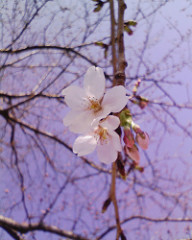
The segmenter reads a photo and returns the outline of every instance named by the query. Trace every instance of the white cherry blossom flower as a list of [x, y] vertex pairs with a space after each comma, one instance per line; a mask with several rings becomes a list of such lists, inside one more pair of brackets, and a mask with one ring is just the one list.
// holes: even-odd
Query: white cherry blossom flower
[[101, 119], [106, 118], [109, 113], [115, 113], [121, 111], [125, 106], [127, 104], [128, 98], [126, 95], [126, 89], [122, 86], [116, 86], [112, 88], [105, 93], [105, 77], [102, 68], [91, 66], [87, 71], [85, 75], [83, 88], [76, 86], [70, 86], [63, 90], [63, 94], [65, 97], [65, 102], [71, 109], [64, 119], [64, 125], [69, 127], [70, 131], [77, 133], [86, 133], [93, 123], [94, 122], [98, 123]]
[[114, 130], [119, 126], [120, 122], [118, 117], [110, 115], [105, 119], [101, 121], [100, 121], [99, 125], [95, 126], [89, 134], [79, 136], [75, 141], [73, 147], [73, 152], [78, 154], [78, 156], [83, 156], [92, 153], [96, 148], [97, 150], [97, 154], [100, 161], [107, 164], [114, 162], [117, 158], [118, 152], [120, 152], [122, 148], [121, 145], [120, 138], [119, 136]]

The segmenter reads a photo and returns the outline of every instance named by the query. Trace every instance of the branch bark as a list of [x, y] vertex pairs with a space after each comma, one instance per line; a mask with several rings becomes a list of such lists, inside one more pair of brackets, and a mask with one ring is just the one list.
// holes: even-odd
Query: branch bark
[[125, 68], [127, 67], [127, 63], [125, 58], [124, 47], [124, 12], [126, 8], [126, 4], [125, 4], [124, 0], [119, 0], [118, 3], [118, 32], [117, 36], [118, 42], [118, 70], [115, 76], [116, 80], [116, 85], [123, 85], [124, 87], [125, 79]]
[[[166, 218], [168, 217], [162, 218], [152, 218], [144, 216], [138, 215], [134, 215], [136, 216], [131, 216], [127, 218], [120, 222], [121, 224], [125, 224], [125, 223], [135, 220], [139, 220], [137, 219], [150, 222], [155, 223], [172, 223], [187, 222], [191, 223], [192, 222], [192, 218]], [[107, 234], [116, 229], [116, 225], [114, 225], [110, 227], [99, 236], [96, 240], [100, 240], [104, 238]]]
[[[0, 227], [1, 227], [5, 230], [10, 229], [10, 231], [15, 232], [26, 233], [34, 231], [42, 231], [52, 233], [60, 236], [70, 238], [68, 239], [81, 240], [91, 240], [87, 238], [69, 231], [66, 231], [59, 228], [55, 226], [49, 225], [47, 225], [41, 222], [42, 223], [34, 223], [30, 224], [26, 223], [19, 223], [10, 218], [5, 217], [1, 215], [0, 216]], [[22, 238], [18, 238], [18, 240], [23, 240]], [[15, 239], [17, 239], [16, 237]]]
[[[116, 52], [116, 48], [115, 44], [116, 38], [115, 26], [116, 22], [115, 23], [114, 8], [114, 4], [113, 0], [110, 0], [110, 9], [111, 25], [111, 37], [112, 53], [112, 58], [113, 72], [113, 76], [114, 78], [117, 70], [117, 63]], [[116, 85], [115, 78], [113, 80], [113, 84]]]
[[19, 54], [23, 52], [35, 50], [59, 50], [65, 52], [71, 52], [85, 60], [91, 64], [97, 66], [97, 63], [93, 61], [73, 48], [67, 47], [58, 46], [44, 45], [35, 45], [33, 46], [29, 46], [24, 48], [16, 49], [2, 49], [1, 48], [0, 53], [9, 54]]
[[[110, 0], [110, 4], [111, 24], [111, 34], [112, 52], [112, 56], [113, 72], [115, 77], [113, 81], [113, 85], [123, 85], [124, 87], [125, 79], [125, 69], [127, 65], [127, 63], [125, 59], [124, 48], [124, 12], [126, 8], [126, 6], [123, 0], [119, 0], [118, 3], [118, 30], [117, 34], [118, 56], [118, 61], [116, 58], [116, 41], [115, 22], [114, 11], [113, 0]], [[119, 212], [116, 196], [116, 176], [117, 174], [116, 163], [115, 161], [112, 165], [112, 176], [110, 194], [110, 198], [112, 201], [114, 207], [115, 213], [116, 225], [117, 231], [116, 236], [116, 240], [117, 240], [122, 236], [123, 232], [121, 228]], [[121, 158], [120, 153], [119, 153], [117, 158]], [[118, 65], [118, 72], [117, 69], [117, 63]]]
[[110, 193], [110, 197], [112, 201], [114, 208], [115, 212], [116, 226], [117, 229], [116, 240], [118, 240], [122, 231], [120, 223], [119, 211], [116, 197], [116, 171], [117, 171], [116, 167], [116, 163], [115, 161], [112, 165], [112, 179]]

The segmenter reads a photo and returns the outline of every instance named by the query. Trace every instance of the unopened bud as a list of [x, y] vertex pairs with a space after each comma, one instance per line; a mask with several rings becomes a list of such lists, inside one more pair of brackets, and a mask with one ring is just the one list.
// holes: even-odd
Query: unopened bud
[[138, 133], [142, 133], [142, 131], [139, 125], [134, 123], [133, 121], [132, 124], [132, 128], [136, 134]]
[[125, 153], [134, 161], [135, 161], [136, 164], [139, 165], [140, 157], [140, 155], [138, 149], [136, 145], [132, 145], [134, 146], [131, 148], [130, 148], [126, 146], [124, 148]]
[[140, 108], [143, 109], [148, 105], [148, 101], [146, 100], [141, 100], [139, 103]]
[[142, 110], [143, 109], [148, 105], [149, 101], [149, 100], [143, 97], [137, 96], [137, 98], [139, 101], [139, 106]]
[[103, 204], [102, 209], [102, 213], [104, 213], [107, 209], [111, 203], [111, 198], [108, 198], [108, 200], [107, 198]]
[[124, 139], [123, 137], [124, 142], [128, 148], [129, 147], [132, 148], [135, 142], [133, 134], [130, 128], [125, 128], [124, 131]]
[[136, 136], [136, 140], [140, 147], [144, 150], [146, 150], [148, 148], [149, 142], [149, 137], [147, 133], [145, 132], [140, 132], [142, 133], [137, 133]]

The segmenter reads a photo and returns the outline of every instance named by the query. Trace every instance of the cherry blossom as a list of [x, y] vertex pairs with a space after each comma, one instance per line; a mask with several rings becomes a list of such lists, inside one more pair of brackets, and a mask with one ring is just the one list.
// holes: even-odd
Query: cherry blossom
[[78, 154], [78, 156], [83, 156], [92, 153], [95, 149], [97, 150], [97, 154], [100, 161], [107, 164], [114, 162], [117, 158], [118, 152], [120, 152], [122, 149], [119, 135], [114, 131], [119, 126], [120, 122], [119, 118], [115, 116], [110, 115], [105, 119], [101, 121], [100, 121], [99, 125], [94, 126], [92, 130], [92, 131], [87, 134], [79, 136], [75, 141], [73, 147], [73, 152]]
[[126, 95], [126, 89], [122, 86], [116, 86], [112, 88], [105, 92], [105, 77], [102, 68], [91, 66], [87, 71], [85, 75], [83, 89], [78, 86], [70, 86], [63, 90], [63, 94], [65, 97], [65, 102], [71, 109], [64, 119], [64, 125], [69, 127], [70, 131], [81, 134], [89, 131], [92, 126], [93, 122], [99, 123], [100, 120], [107, 117], [111, 113], [116, 113], [121, 111], [125, 106], [127, 104], [128, 98]]

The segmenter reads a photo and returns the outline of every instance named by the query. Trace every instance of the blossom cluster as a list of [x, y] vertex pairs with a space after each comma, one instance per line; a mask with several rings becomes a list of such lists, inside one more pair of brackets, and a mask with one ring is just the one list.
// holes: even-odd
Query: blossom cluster
[[140, 157], [139, 151], [137, 145], [143, 149], [144, 150], [146, 150], [148, 148], [149, 142], [149, 138], [148, 134], [140, 129], [139, 125], [135, 124], [133, 120], [129, 110], [127, 109], [126, 109], [120, 113], [121, 125], [124, 129], [124, 135], [123, 140], [125, 144], [124, 149], [125, 155], [126, 153], [129, 157], [131, 159], [134, 161], [135, 165], [139, 165]]
[[[63, 90], [63, 94], [65, 97], [65, 103], [72, 109], [65, 117], [63, 121], [65, 126], [69, 127], [70, 131], [81, 135], [76, 138], [73, 147], [73, 152], [79, 156], [83, 156], [91, 153], [96, 149], [99, 160], [106, 164], [114, 162], [117, 158], [118, 152], [122, 152], [122, 145], [120, 136], [115, 131], [120, 125], [124, 127], [124, 141], [125, 145], [124, 150], [127, 155], [135, 161], [138, 161], [138, 157], [135, 153], [137, 148], [135, 141], [144, 149], [146, 149], [148, 135], [142, 132], [139, 127], [134, 130], [136, 133], [136, 140], [134, 140], [130, 124], [126, 122], [127, 115], [123, 113], [128, 101], [128, 98], [125, 87], [121, 86], [115, 86], [108, 90], [106, 90], [105, 83], [105, 77], [102, 69], [98, 67], [92, 66], [87, 71], [84, 78], [83, 88], [76, 86], [69, 86]], [[127, 119], [130, 119], [129, 115]], [[125, 128], [123, 125], [124, 121]]]

